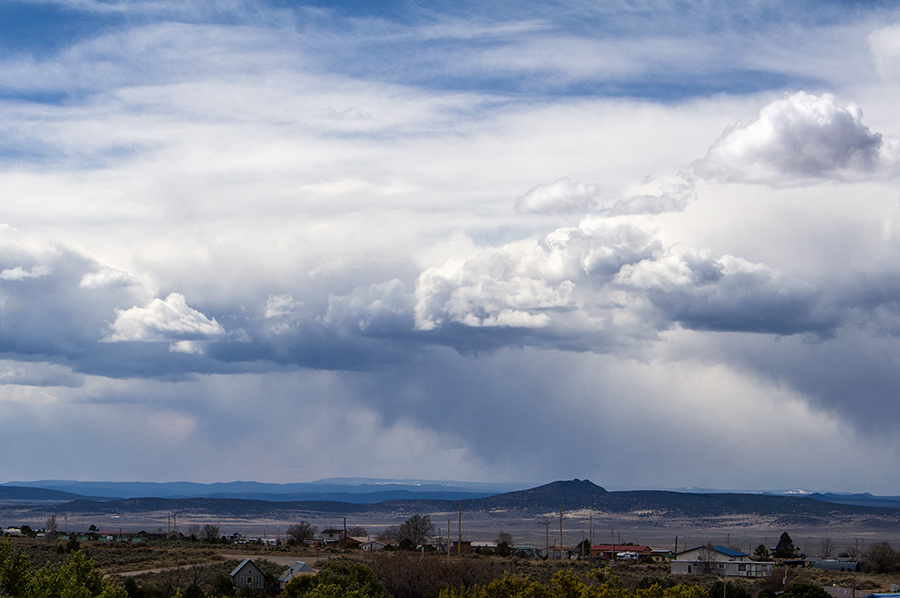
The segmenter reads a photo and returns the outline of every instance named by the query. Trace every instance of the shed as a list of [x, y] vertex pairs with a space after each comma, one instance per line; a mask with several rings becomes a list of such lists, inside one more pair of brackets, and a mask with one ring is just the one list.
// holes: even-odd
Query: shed
[[298, 575], [313, 575], [317, 572], [306, 563], [298, 560], [277, 579], [282, 588], [294, 577]]
[[249, 558], [245, 558], [231, 573], [230, 576], [236, 589], [249, 588], [259, 590], [265, 590], [265, 575], [255, 563]]

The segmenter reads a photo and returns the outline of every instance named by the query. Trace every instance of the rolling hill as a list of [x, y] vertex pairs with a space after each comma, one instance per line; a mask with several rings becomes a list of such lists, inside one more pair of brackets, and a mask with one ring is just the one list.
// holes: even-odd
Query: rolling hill
[[[701, 523], [723, 518], [770, 521], [779, 525], [822, 526], [850, 521], [880, 529], [900, 527], [900, 508], [841, 504], [820, 500], [812, 496], [780, 496], [757, 494], [723, 493], [708, 494], [665, 491], [608, 491], [586, 479], [555, 482], [529, 489], [486, 496], [454, 500], [427, 498], [402, 498], [367, 504], [347, 501], [278, 501], [232, 498], [197, 497], [187, 498], [132, 498], [113, 500], [93, 500], [81, 498], [55, 504], [54, 510], [72, 515], [134, 514], [160, 512], [175, 512], [182, 516], [206, 517], [216, 519], [265, 519], [282, 520], [347, 515], [395, 515], [407, 513], [452, 513], [461, 507], [464, 512], [523, 517], [532, 517], [555, 512], [561, 507], [569, 512], [588, 511], [599, 516], [640, 518], [645, 524], [665, 525], [667, 521], [694, 522]], [[31, 489], [35, 502], [30, 512], [36, 517], [45, 512], [48, 497], [61, 498], [59, 493]], [[0, 493], [7, 492], [20, 496], [29, 496], [26, 491], [0, 487]], [[24, 515], [20, 499], [17, 512]]]

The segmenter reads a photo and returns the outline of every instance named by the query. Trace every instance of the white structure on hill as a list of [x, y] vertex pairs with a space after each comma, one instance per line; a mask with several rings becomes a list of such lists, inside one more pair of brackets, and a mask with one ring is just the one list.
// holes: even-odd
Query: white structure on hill
[[753, 561], [747, 554], [721, 546], [700, 546], [676, 554], [671, 563], [671, 573], [685, 575], [702, 575], [707, 573], [727, 577], [769, 577], [773, 572], [775, 563], [770, 561]]

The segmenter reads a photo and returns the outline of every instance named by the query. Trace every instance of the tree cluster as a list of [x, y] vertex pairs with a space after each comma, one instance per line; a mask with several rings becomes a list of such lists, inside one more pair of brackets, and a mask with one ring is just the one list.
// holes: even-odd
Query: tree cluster
[[204, 524], [200, 532], [200, 540], [212, 543], [220, 541], [220, 532], [219, 525], [215, 524]]
[[383, 586], [375, 577], [369, 567], [363, 564], [343, 561], [333, 561], [326, 564], [316, 576], [296, 576], [289, 582], [281, 594], [281, 598], [389, 598]]
[[866, 552], [864, 561], [866, 568], [877, 573], [883, 573], [894, 572], [900, 569], [900, 554], [897, 550], [893, 549], [890, 543], [886, 542], [880, 542], [869, 546]]
[[28, 557], [17, 550], [13, 550], [11, 541], [0, 542], [0, 596], [11, 598], [129, 598], [125, 589], [103, 580], [102, 576], [94, 566], [93, 560], [79, 550], [73, 551], [58, 567], [48, 564], [33, 574]]
[[631, 593], [624, 588], [618, 577], [606, 574], [601, 570], [596, 571], [591, 579], [583, 580], [570, 570], [563, 570], [555, 573], [549, 586], [520, 577], [507, 575], [484, 586], [479, 586], [466, 591], [461, 591], [450, 588], [441, 589], [437, 594], [438, 598], [710, 598], [709, 593], [701, 587], [690, 584], [675, 585], [665, 588], [658, 584], [654, 584], [648, 588], [640, 588]]
[[286, 531], [288, 542], [301, 545], [306, 545], [312, 542], [318, 530], [316, 526], [312, 525], [305, 521], [290, 526]]
[[428, 515], [423, 515], [415, 514], [399, 526], [388, 527], [378, 535], [378, 540], [392, 540], [400, 543], [402, 547], [414, 548], [429, 541], [434, 534], [435, 526]]
[[489, 559], [468, 559], [424, 558], [420, 555], [402, 551], [392, 554], [374, 554], [368, 564], [376, 578], [382, 583], [386, 591], [394, 598], [433, 598], [434, 592], [443, 587], [450, 587], [461, 590], [466, 590], [489, 583], [498, 577], [499, 571]]

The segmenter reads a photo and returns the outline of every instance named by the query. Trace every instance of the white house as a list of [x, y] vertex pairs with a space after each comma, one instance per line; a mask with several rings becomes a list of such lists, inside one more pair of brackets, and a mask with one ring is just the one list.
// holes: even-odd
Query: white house
[[721, 546], [700, 546], [676, 554], [671, 563], [671, 573], [685, 575], [702, 575], [707, 573], [726, 577], [746, 577], [751, 578], [771, 576], [776, 563], [769, 561], [753, 561], [747, 554]]
[[336, 544], [341, 543], [344, 538], [344, 529], [326, 529], [322, 531], [321, 538], [324, 544]]

